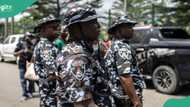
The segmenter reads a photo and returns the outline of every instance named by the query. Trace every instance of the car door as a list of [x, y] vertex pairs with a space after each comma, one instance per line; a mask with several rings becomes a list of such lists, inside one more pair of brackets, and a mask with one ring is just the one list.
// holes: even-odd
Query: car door
[[133, 38], [131, 38], [129, 42], [132, 47], [134, 47], [134, 48], [136, 52], [137, 61], [140, 69], [143, 74], [146, 75], [147, 80], [148, 78], [149, 80], [150, 76], [147, 76], [150, 74], [152, 65], [151, 60], [149, 57], [149, 53], [148, 49], [150, 40], [152, 38], [157, 40], [157, 38], [155, 34], [153, 34], [154, 29], [146, 28], [141, 28], [139, 29], [134, 29], [134, 33]]
[[160, 34], [161, 32], [164, 41], [170, 41], [174, 42], [178, 47], [181, 43], [185, 43], [184, 44], [183, 48], [176, 48], [175, 51], [175, 56], [173, 56], [172, 61], [176, 67], [176, 68], [178, 71], [181, 77], [181, 79], [188, 80], [190, 80], [190, 50], [188, 46], [190, 46], [186, 43], [190, 43], [190, 35], [184, 30], [180, 28], [162, 28], [164, 29], [160, 29]]
[[8, 54], [11, 56], [13, 56], [15, 48], [16, 48], [16, 37], [12, 36], [14, 37], [10, 38], [10, 41], [8, 49]]
[[9, 52], [10, 40], [10, 36], [9, 36], [4, 40], [3, 44], [2, 51], [4, 57], [7, 57]]

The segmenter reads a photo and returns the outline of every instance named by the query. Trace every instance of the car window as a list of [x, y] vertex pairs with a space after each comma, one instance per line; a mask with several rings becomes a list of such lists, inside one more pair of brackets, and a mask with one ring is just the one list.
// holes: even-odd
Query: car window
[[149, 30], [145, 29], [140, 29], [138, 30], [134, 30], [134, 36], [129, 40], [131, 44], [132, 43], [141, 43], [144, 39], [149, 33]]
[[3, 43], [6, 44], [10, 43], [9, 42], [10, 37], [7, 37], [4, 41]]
[[164, 28], [166, 29], [160, 29], [160, 32], [164, 38], [173, 39], [190, 39], [190, 36], [185, 30], [181, 29], [168, 29]]
[[15, 42], [16, 38], [17, 37], [12, 37], [10, 44], [11, 42], [11, 44]]

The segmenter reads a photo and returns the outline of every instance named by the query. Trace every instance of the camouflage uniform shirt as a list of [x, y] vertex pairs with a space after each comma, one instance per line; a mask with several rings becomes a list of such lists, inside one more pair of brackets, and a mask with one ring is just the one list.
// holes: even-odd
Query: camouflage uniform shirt
[[119, 76], [125, 75], [129, 75], [132, 76], [134, 83], [134, 85], [136, 89], [137, 94], [141, 94], [142, 90], [145, 86], [144, 80], [142, 79], [142, 75], [141, 75], [137, 65], [136, 58], [135, 58], [131, 48], [127, 43], [123, 42], [123, 40], [114, 40], [116, 41], [112, 41], [111, 47], [108, 50], [104, 57], [105, 61], [105, 66], [107, 69], [108, 74], [109, 72], [109, 76], [111, 92], [115, 97], [120, 98], [125, 98], [129, 96], [124, 95], [124, 91], [121, 85]]
[[39, 77], [39, 84], [40, 98], [41, 96], [40, 101], [41, 105], [51, 107], [55, 107], [50, 105], [56, 105], [55, 99], [55, 95], [56, 81], [54, 80], [49, 80], [47, 79], [49, 75], [55, 75], [57, 71], [56, 63], [55, 62], [58, 50], [57, 49], [48, 39], [44, 38], [42, 38], [38, 43], [35, 48], [34, 51], [34, 61], [35, 59], [34, 67], [35, 71]]
[[[98, 62], [92, 58], [92, 53], [90, 53], [82, 44], [85, 42], [79, 42], [81, 43], [75, 42], [71, 42], [73, 43], [68, 44], [63, 48], [61, 53], [59, 54], [57, 58], [58, 74], [61, 79], [59, 80], [57, 90], [56, 88], [56, 92], [59, 97], [61, 103], [70, 103], [83, 101], [87, 99], [92, 98], [92, 90], [94, 90], [95, 80], [96, 82], [97, 76], [94, 75], [97, 75], [101, 70], [101, 68]], [[101, 82], [101, 79], [99, 79], [99, 82]]]

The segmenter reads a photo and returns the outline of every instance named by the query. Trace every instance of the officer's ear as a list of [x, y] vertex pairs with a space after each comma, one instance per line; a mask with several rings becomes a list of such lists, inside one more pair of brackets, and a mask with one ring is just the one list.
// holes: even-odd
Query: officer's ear
[[112, 33], [113, 37], [116, 38], [120, 38], [121, 34], [121, 29], [118, 27], [114, 29]]
[[73, 37], [72, 38], [76, 39], [80, 39], [81, 33], [81, 32], [80, 28], [78, 24], [74, 24], [68, 27], [68, 29], [69, 35]]

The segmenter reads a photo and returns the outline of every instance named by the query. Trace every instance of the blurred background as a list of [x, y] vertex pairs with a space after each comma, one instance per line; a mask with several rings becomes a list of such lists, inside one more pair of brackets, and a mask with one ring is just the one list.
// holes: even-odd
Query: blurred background
[[49, 15], [53, 15], [57, 17], [64, 18], [64, 14], [66, 10], [70, 7], [77, 5], [89, 5], [95, 8], [100, 16], [101, 16], [100, 20], [99, 20], [102, 26], [102, 30], [105, 30], [110, 24], [115, 17], [119, 15], [126, 15], [126, 14], [130, 17], [138, 21], [140, 26], [141, 25], [166, 26], [178, 26], [182, 27], [188, 31], [189, 33], [190, 31], [190, 0], [39, 0], [36, 2], [30, 7], [25, 11], [16, 16], [8, 18], [1, 18], [0, 21], [0, 41], [8, 35], [13, 34], [24, 33], [24, 32], [32, 30], [32, 28], [37, 20], [44, 17]]

